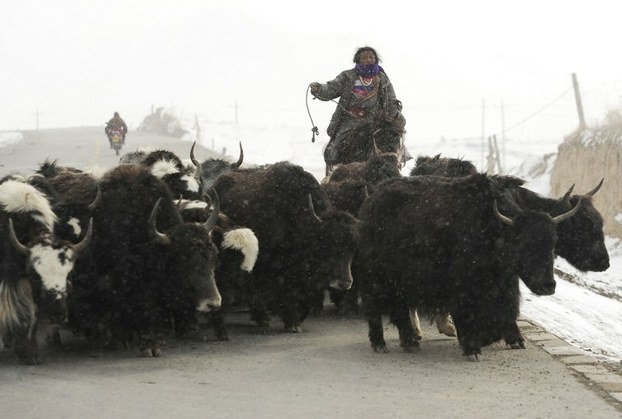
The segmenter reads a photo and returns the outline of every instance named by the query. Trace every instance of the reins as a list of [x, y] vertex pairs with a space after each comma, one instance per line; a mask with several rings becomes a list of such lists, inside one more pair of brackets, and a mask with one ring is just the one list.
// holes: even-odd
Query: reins
[[313, 119], [311, 115], [308, 103], [308, 97], [310, 89], [310, 86], [307, 87], [306, 98], [306, 107], [310, 120], [312, 124], [312, 144], [313, 142], [314, 144], [316, 135], [319, 135], [319, 131], [317, 127], [314, 123]]
[[[319, 131], [313, 120], [309, 107], [308, 101], [308, 97], [310, 90], [310, 86], [308, 86], [306, 93], [306, 107], [312, 126], [312, 141], [314, 144], [316, 135], [319, 135]], [[334, 99], [325, 99], [326, 101], [330, 101], [335, 103], [351, 116], [354, 118], [362, 120], [368, 120], [370, 117], [362, 117], [355, 114], [351, 112], [336, 100]], [[318, 96], [312, 98], [315, 99], [320, 97]]]

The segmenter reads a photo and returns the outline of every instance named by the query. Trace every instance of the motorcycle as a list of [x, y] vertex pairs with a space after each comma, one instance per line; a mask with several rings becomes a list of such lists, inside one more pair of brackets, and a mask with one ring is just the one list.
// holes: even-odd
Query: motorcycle
[[110, 128], [107, 133], [111, 148], [116, 151], [116, 155], [119, 155], [122, 148], [124, 144], [123, 137], [123, 131], [118, 128]]

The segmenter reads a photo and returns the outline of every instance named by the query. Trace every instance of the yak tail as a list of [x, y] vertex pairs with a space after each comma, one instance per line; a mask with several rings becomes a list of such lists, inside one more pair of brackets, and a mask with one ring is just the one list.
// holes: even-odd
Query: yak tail
[[13, 334], [26, 330], [28, 337], [31, 337], [36, 325], [36, 306], [33, 300], [31, 286], [28, 280], [22, 279], [15, 285], [7, 284], [7, 281], [0, 282], [0, 330], [4, 332], [8, 331]]

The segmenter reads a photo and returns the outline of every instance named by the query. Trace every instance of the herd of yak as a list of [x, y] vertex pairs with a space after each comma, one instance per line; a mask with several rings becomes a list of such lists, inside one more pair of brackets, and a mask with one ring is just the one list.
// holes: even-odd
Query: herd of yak
[[419, 157], [409, 176], [402, 175], [399, 155], [376, 146], [362, 161], [339, 164], [321, 183], [300, 166], [284, 162], [255, 167], [242, 167], [243, 151], [235, 164], [221, 159], [196, 160], [192, 146], [188, 163], [168, 150], [138, 151], [124, 155], [119, 165], [99, 175], [45, 161], [33, 175], [13, 174], [0, 179], [0, 327], [4, 348], [12, 348], [20, 363], [38, 364], [37, 330], [54, 326], [67, 327], [99, 347], [113, 347], [135, 341], [144, 356], [160, 356], [163, 338], [171, 333], [180, 338], [208, 321], [218, 340], [228, 340], [225, 315], [234, 307], [245, 307], [256, 324], [268, 326], [271, 314], [280, 317], [286, 331], [299, 333], [305, 317], [322, 309], [326, 292], [339, 310], [360, 312], [368, 322], [370, 343], [374, 351], [387, 352], [381, 317], [386, 314], [398, 330], [401, 346], [407, 351], [418, 351], [421, 338], [417, 313], [436, 319], [441, 331], [457, 335], [463, 355], [478, 361], [482, 347], [503, 339], [511, 348], [525, 348], [518, 325], [520, 279], [536, 295], [554, 294], [553, 259], [559, 255], [581, 271], [603, 271], [609, 267], [609, 257], [604, 243], [603, 220], [591, 200], [602, 184], [582, 195], [572, 195], [572, 187], [559, 200], [541, 196], [524, 187], [517, 177], [479, 173], [471, 163], [458, 158]]

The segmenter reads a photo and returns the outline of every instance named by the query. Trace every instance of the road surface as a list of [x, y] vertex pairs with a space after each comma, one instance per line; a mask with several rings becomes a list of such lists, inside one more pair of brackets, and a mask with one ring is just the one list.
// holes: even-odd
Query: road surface
[[[462, 356], [456, 339], [442, 335], [424, 321], [420, 354], [405, 353], [399, 348], [396, 330], [385, 322], [389, 354], [374, 353], [368, 344], [366, 323], [363, 319], [339, 317], [329, 304], [324, 315], [307, 318], [301, 334], [284, 333], [279, 319], [274, 319], [270, 327], [256, 327], [246, 312], [235, 313], [228, 318], [230, 342], [217, 342], [208, 326], [183, 340], [169, 339], [161, 358], [140, 358], [136, 348], [116, 351], [94, 351], [80, 338], [63, 331], [62, 347], [42, 346], [43, 364], [36, 366], [16, 365], [11, 351], [0, 349], [0, 418], [238, 418], [437, 418], [491, 418], [506, 417], [545, 418], [622, 418], [622, 374], [613, 367], [599, 362], [543, 330], [528, 319], [521, 320], [520, 326], [527, 339], [526, 350], [510, 350], [500, 343], [484, 348], [481, 362], [469, 362]], [[82, 168], [92, 166], [111, 167], [119, 160], [109, 148], [102, 128], [75, 128], [29, 132], [23, 141], [0, 148], [0, 176], [11, 173], [31, 174], [45, 158], [58, 159], [59, 164]], [[145, 146], [170, 149], [186, 159], [191, 144], [176, 139], [129, 132], [126, 151]], [[200, 158], [208, 157], [209, 151], [199, 147]]]

